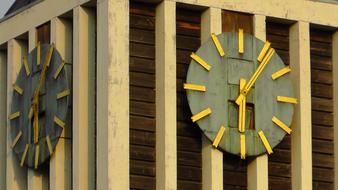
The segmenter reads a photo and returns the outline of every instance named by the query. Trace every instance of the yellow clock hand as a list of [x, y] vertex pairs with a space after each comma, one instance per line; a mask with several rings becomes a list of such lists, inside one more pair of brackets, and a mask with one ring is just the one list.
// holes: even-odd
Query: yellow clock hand
[[[240, 103], [239, 106], [239, 111], [238, 122], [238, 126], [239, 132], [244, 132], [245, 130], [245, 118], [246, 102], [246, 97], [244, 97]], [[240, 90], [241, 92], [244, 88], [246, 83], [246, 80], [244, 79], [240, 79]]]
[[244, 88], [240, 93], [236, 100], [236, 104], [238, 104], [238, 106], [243, 99], [245, 95], [246, 96], [251, 89], [253, 85], [261, 74], [271, 59], [275, 51], [273, 48], [271, 48], [266, 55], [254, 73], [247, 84], [246, 84]]
[[47, 68], [49, 66], [52, 55], [54, 49], [54, 45], [52, 45], [49, 49], [47, 54], [45, 58], [45, 62], [42, 69], [38, 83], [38, 84], [34, 93], [33, 107], [34, 111], [34, 123], [33, 121], [34, 127], [34, 143], [37, 143], [39, 134], [38, 135], [39, 127], [38, 121], [39, 105], [39, 93], [46, 74]]

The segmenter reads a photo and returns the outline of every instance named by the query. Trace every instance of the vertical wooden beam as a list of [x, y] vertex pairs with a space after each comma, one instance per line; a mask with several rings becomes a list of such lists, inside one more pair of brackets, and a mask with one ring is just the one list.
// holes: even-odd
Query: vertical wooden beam
[[295, 91], [295, 95], [299, 100], [298, 104], [295, 105], [295, 110], [292, 124], [291, 145], [292, 186], [292, 189], [303, 190], [312, 190], [312, 149], [311, 126], [311, 83], [310, 48], [309, 23], [300, 21], [290, 26], [290, 36], [289, 38], [290, 54], [291, 77]]
[[[67, 190], [71, 190], [72, 187], [71, 184], [72, 177], [71, 172], [72, 168], [71, 163], [72, 154], [71, 149], [71, 132], [72, 124], [67, 120], [66, 126], [63, 131], [50, 162], [50, 190], [57, 190], [62, 189]], [[51, 20], [51, 42], [55, 44], [55, 47], [59, 52], [61, 56], [65, 61], [67, 63], [72, 63], [72, 23], [66, 20], [62, 19], [56, 17]], [[66, 69], [68, 77], [71, 77], [71, 67], [67, 67]], [[68, 118], [72, 114], [68, 113]]]
[[332, 43], [332, 54], [333, 84], [333, 111], [334, 117], [333, 115], [334, 121], [333, 125], [334, 131], [334, 165], [335, 171], [334, 178], [335, 184], [334, 182], [335, 188], [337, 190], [338, 188], [338, 154], [337, 156], [338, 150], [338, 101], [338, 52], [338, 31], [337, 31], [333, 34]]
[[[219, 190], [223, 189], [223, 153], [220, 151], [212, 147], [212, 143], [204, 136], [202, 138], [202, 190]], [[219, 34], [222, 33], [222, 10], [218, 8], [209, 8], [201, 14], [201, 43], [203, 43], [211, 37], [211, 33]]]
[[7, 145], [6, 147], [7, 141], [7, 127], [5, 127], [7, 124], [7, 72], [7, 56], [5, 51], [0, 50], [0, 126], [4, 126], [0, 128], [0, 160], [2, 160], [0, 163], [0, 189], [6, 189], [6, 151]]
[[97, 157], [96, 161], [97, 165], [97, 174], [99, 174], [96, 181], [97, 189], [113, 190], [118, 189], [129, 190], [129, 96], [129, 0], [98, 0], [97, 5], [97, 96]]
[[[8, 47], [7, 78], [7, 113], [11, 113], [11, 108], [12, 96], [13, 90], [12, 85], [16, 80], [16, 79], [21, 67], [22, 56], [27, 55], [27, 49], [26, 45], [21, 42], [14, 39], [8, 40]], [[27, 169], [19, 166], [19, 163], [10, 145], [11, 145], [12, 139], [10, 133], [10, 123], [6, 118], [7, 122], [7, 156], [6, 179], [6, 189], [11, 190], [21, 190], [27, 188]]]
[[73, 70], [74, 68], [73, 77], [73, 190], [86, 190], [95, 189], [95, 107], [95, 19], [96, 21], [95, 14], [92, 10], [80, 7], [75, 7], [73, 14], [74, 21], [73, 25], [74, 30], [73, 37], [73, 53], [74, 59]]
[[[26, 189], [31, 190], [39, 190], [48, 189], [48, 176], [42, 176], [47, 174], [42, 171], [43, 170], [36, 171], [32, 169], [28, 169], [27, 179], [28, 183], [27, 186], [29, 187]], [[29, 30], [28, 37], [28, 53], [34, 49], [36, 45], [36, 37], [37, 37], [35, 28], [31, 28], [33, 29]]]
[[176, 130], [176, 118], [176, 3], [171, 1], [164, 1], [158, 5], [156, 9], [156, 53], [156, 106], [156, 189], [161, 189], [166, 190], [173, 189], [177, 189], [177, 163]]
[[[268, 188], [268, 158], [266, 154], [259, 156], [253, 161], [248, 165], [247, 172], [247, 178], [248, 190], [267, 190]], [[266, 17], [262, 15], [254, 15], [253, 20], [254, 27], [253, 28], [255, 37], [256, 37], [264, 41], [266, 40]]]

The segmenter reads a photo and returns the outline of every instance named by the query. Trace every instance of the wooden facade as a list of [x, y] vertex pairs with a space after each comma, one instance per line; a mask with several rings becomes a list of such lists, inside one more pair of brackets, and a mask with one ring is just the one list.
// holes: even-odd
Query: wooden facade
[[[338, 42], [338, 16], [329, 19], [325, 11], [318, 12], [318, 18], [312, 20], [311, 15], [304, 13], [295, 13], [298, 7], [321, 8], [327, 10], [338, 10], [338, 4], [303, 1], [295, 8], [270, 2], [266, 5], [261, 1], [253, 1], [242, 7], [243, 2], [232, 1], [227, 3], [221, 0], [215, 2], [184, 0], [147, 1], [81, 0], [60, 0], [56, 6], [54, 0], [46, 0], [15, 14], [0, 21], [0, 125], [8, 127], [0, 130], [0, 160], [6, 160], [0, 166], [0, 189], [16, 190], [71, 189], [115, 189], [154, 190], [159, 188], [185, 190], [207, 190], [205, 184], [214, 181], [225, 190], [259, 190], [263, 189], [280, 190], [292, 189], [297, 190], [329, 190], [337, 189], [338, 172], [334, 170], [338, 163], [338, 159], [335, 155], [338, 132], [334, 118], [338, 95], [335, 91], [334, 78], [338, 71], [336, 65], [338, 61], [333, 50]], [[191, 121], [191, 114], [183, 85], [186, 81], [187, 71], [191, 60], [190, 54], [200, 48], [207, 27], [218, 25], [220, 32], [236, 32], [241, 28], [247, 33], [268, 40], [286, 65], [291, 65], [294, 79], [305, 80], [294, 82], [297, 94], [311, 101], [301, 101], [295, 112], [293, 128], [296, 134], [311, 134], [310, 138], [302, 137], [301, 144], [288, 134], [274, 150], [273, 154], [263, 158], [242, 160], [237, 156], [222, 152], [220, 157], [211, 154], [211, 161], [206, 159], [204, 150], [208, 148], [204, 145], [206, 140], [196, 124]], [[20, 67], [20, 57], [27, 55], [37, 42], [46, 43], [55, 43], [67, 63], [67, 69], [74, 92], [69, 110], [68, 130], [51, 161], [37, 171], [20, 168], [8, 145], [10, 141], [7, 118], [10, 101], [11, 85]], [[159, 127], [165, 127], [176, 132], [174, 136], [170, 136], [176, 149], [168, 155], [162, 155], [157, 144], [161, 135], [168, 137]], [[162, 111], [157, 99], [160, 93], [166, 97], [174, 97], [176, 105], [169, 105], [176, 117]], [[216, 176], [205, 176], [207, 162], [220, 170], [221, 174]], [[168, 47], [174, 47], [175, 55], [168, 54], [162, 46], [160, 42], [171, 43]], [[11, 33], [8, 27], [15, 29], [16, 25], [26, 19], [36, 19], [30, 24], [24, 24]], [[159, 31], [158, 21], [174, 19]], [[164, 80], [164, 92], [159, 93], [158, 80]], [[176, 124], [160, 123], [168, 118]], [[158, 55], [165, 57], [163, 62], [158, 62]], [[291, 16], [284, 14], [283, 10], [292, 11]], [[167, 93], [167, 90], [173, 83], [176, 87]], [[304, 107], [312, 108], [307, 112], [301, 112]], [[260, 9], [256, 9], [258, 3], [265, 5]], [[159, 168], [170, 171], [164, 175]], [[307, 159], [306, 152], [311, 153], [311, 158]], [[306, 60], [300, 64], [294, 60]], [[256, 166], [265, 165], [267, 170]], [[304, 121], [310, 122], [312, 126], [308, 126]], [[264, 23], [259, 26], [259, 18]], [[305, 172], [304, 168], [312, 171]], [[299, 175], [292, 171], [299, 171]], [[43, 12], [40, 16], [37, 11]], [[297, 161], [304, 160], [303, 164]]]

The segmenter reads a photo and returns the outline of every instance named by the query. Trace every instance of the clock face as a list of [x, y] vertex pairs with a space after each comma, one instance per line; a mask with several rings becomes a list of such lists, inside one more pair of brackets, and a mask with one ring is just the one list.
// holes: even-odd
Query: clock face
[[239, 33], [224, 33], [217, 36], [213, 34], [211, 38], [200, 47], [196, 53], [191, 53], [192, 60], [189, 66], [186, 82], [183, 87], [186, 89], [188, 102], [192, 113], [192, 121], [197, 122], [198, 126], [215, 147], [227, 152], [238, 155], [243, 159], [247, 156], [254, 156], [262, 154], [266, 152], [272, 153], [272, 148], [276, 146], [283, 138], [286, 134], [291, 132], [290, 125], [292, 121], [294, 105], [297, 101], [294, 97], [293, 90], [289, 75], [290, 67], [286, 66], [281, 59], [271, 47], [269, 42], [265, 43], [249, 34], [243, 34], [241, 30]]
[[68, 82], [66, 77], [65, 64], [60, 55], [53, 45], [39, 45], [28, 55], [27, 59], [23, 58], [23, 63], [15, 83], [13, 85], [13, 93], [11, 105], [11, 114], [9, 115], [11, 136], [13, 141], [11, 146], [18, 157], [21, 166], [26, 165], [29, 167], [36, 168], [50, 158], [53, 152], [64, 127], [67, 114], [69, 97], [70, 92]]

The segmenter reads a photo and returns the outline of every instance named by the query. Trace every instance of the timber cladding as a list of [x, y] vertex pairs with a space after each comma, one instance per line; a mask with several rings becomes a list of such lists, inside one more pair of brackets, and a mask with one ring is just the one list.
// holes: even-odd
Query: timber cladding
[[187, 71], [191, 60], [190, 56], [191, 52], [195, 52], [199, 48], [200, 44], [201, 26], [200, 22], [201, 18], [201, 13], [197, 11], [193, 11], [177, 8], [176, 15], [176, 36], [177, 48], [176, 52], [177, 84], [177, 177], [178, 189], [186, 190], [191, 189], [198, 190], [202, 190], [202, 161], [201, 148], [202, 144], [201, 137], [201, 133], [197, 125], [190, 120], [191, 114], [187, 100], [185, 91], [183, 88], [183, 84], [186, 80]]
[[130, 72], [130, 189], [155, 189], [156, 183], [155, 160], [156, 156], [155, 145], [155, 122], [156, 124], [155, 116], [156, 112], [155, 111], [155, 7], [148, 4], [135, 3], [131, 3], [130, 8], [130, 64], [129, 68]]
[[312, 104], [312, 154], [313, 164], [312, 162], [313, 170], [313, 189], [315, 190], [319, 189], [332, 190], [334, 189], [334, 167], [333, 120], [333, 89], [332, 60], [332, 32], [318, 29], [311, 28], [310, 33], [311, 67], [311, 82]]
[[[290, 135], [286, 135], [280, 144], [275, 147], [273, 154], [269, 155], [268, 159], [269, 189], [274, 190], [280, 190], [291, 189], [291, 139]], [[286, 65], [289, 65], [289, 32], [290, 24], [284, 24], [275, 22], [267, 21], [266, 24], [266, 39], [271, 43], [271, 47], [273, 47]]]

